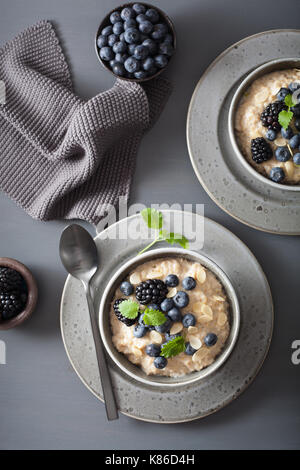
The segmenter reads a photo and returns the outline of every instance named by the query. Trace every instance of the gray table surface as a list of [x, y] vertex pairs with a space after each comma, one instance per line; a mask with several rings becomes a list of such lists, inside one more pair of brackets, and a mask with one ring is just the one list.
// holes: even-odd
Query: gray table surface
[[[0, 449], [197, 449], [300, 448], [300, 419], [299, 406], [300, 368], [291, 363], [291, 342], [300, 338], [299, 237], [277, 236], [256, 231], [236, 221], [216, 206], [201, 187], [192, 169], [188, 155], [185, 134], [186, 112], [192, 92], [200, 76], [212, 60], [228, 46], [246, 36], [265, 30], [276, 28], [299, 28], [300, 0], [254, 0], [246, 2], [238, 0], [150, 0], [169, 13], [175, 22], [178, 36], [178, 52], [168, 72], [174, 83], [175, 89], [165, 111], [155, 127], [144, 139], [140, 148], [130, 201], [148, 204], [162, 202], [205, 203], [205, 215], [219, 222], [232, 231], [246, 243], [259, 260], [270, 282], [275, 304], [275, 330], [270, 352], [260, 373], [250, 388], [231, 405], [203, 420], [179, 425], [161, 425], [139, 422], [121, 415], [118, 422], [107, 423], [103, 405], [87, 391], [74, 372], [65, 353], [59, 330], [59, 306], [61, 293], [66, 276], [58, 256], [58, 241], [65, 222], [42, 223], [31, 219], [5, 195], [0, 194], [0, 255], [16, 258], [31, 267], [38, 281], [40, 297], [38, 307], [32, 319], [16, 330], [0, 332], [0, 340], [5, 340], [7, 347], [7, 365], [0, 365]], [[41, 19], [54, 20], [71, 66], [76, 92], [87, 99], [111, 86], [114, 79], [98, 64], [93, 47], [93, 37], [102, 16], [120, 2], [105, 0], [0, 0], [0, 44], [4, 43], [26, 27]]]

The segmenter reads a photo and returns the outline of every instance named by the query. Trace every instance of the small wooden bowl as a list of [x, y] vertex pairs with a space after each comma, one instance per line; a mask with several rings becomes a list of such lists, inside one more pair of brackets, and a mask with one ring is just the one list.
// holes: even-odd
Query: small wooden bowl
[[35, 308], [38, 296], [38, 291], [35, 279], [29, 269], [24, 265], [16, 260], [10, 258], [0, 257], [0, 267], [8, 267], [20, 273], [24, 280], [27, 286], [28, 294], [27, 302], [24, 310], [14, 317], [8, 320], [4, 321], [0, 320], [0, 330], [5, 330], [13, 328], [19, 325], [25, 321], [31, 315]]

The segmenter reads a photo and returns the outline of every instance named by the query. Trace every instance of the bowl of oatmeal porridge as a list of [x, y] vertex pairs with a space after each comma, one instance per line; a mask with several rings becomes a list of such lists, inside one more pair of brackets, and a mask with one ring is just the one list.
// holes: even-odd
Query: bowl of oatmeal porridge
[[[108, 355], [121, 370], [134, 379], [151, 386], [171, 386], [185, 385], [204, 378], [216, 371], [226, 360], [234, 348], [238, 335], [240, 320], [239, 303], [233, 287], [228, 277], [212, 260], [201, 254], [179, 248], [163, 248], [149, 251], [132, 259], [121, 266], [109, 281], [104, 291], [100, 306], [99, 319], [101, 336]], [[124, 317], [128, 312], [124, 306], [133, 308], [135, 314], [132, 318]]]
[[238, 87], [233, 97], [229, 111], [228, 126], [231, 143], [238, 159], [241, 163], [253, 177], [273, 188], [280, 188], [289, 191], [300, 191], [300, 167], [299, 163], [300, 153], [300, 105], [293, 107], [293, 117], [287, 130], [283, 129], [279, 122], [279, 115], [281, 111], [289, 111], [284, 100], [286, 95], [292, 95], [296, 91], [293, 87], [300, 89], [300, 59], [290, 58], [273, 60], [262, 65], [249, 74]]

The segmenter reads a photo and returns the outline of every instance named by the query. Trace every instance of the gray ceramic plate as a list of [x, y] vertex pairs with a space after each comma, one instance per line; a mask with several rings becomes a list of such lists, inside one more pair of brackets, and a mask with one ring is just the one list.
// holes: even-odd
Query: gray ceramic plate
[[[110, 361], [110, 366], [113, 383], [120, 411], [127, 415], [140, 420], [163, 423], [172, 423], [188, 421], [203, 417], [220, 409], [238, 396], [255, 377], [264, 360], [270, 345], [273, 326], [273, 306], [269, 285], [259, 264], [247, 247], [236, 237], [226, 229], [209, 219], [204, 220], [204, 245], [201, 252], [214, 261], [227, 273], [238, 295], [241, 312], [241, 326], [238, 340], [234, 349], [226, 363], [211, 376], [191, 385], [168, 389], [145, 386], [124, 374]], [[84, 292], [79, 282], [69, 276], [66, 282], [61, 303], [61, 329], [66, 352], [77, 374], [90, 391], [102, 401], [102, 392], [99, 381], [95, 355]], [[98, 310], [102, 293], [108, 280], [121, 264], [137, 254], [140, 249], [145, 246], [145, 240], [120, 239], [110, 240], [107, 236], [117, 228], [124, 236], [124, 231], [130, 230], [130, 224], [140, 223], [141, 217], [137, 215], [119, 222], [99, 234], [95, 240], [99, 249], [101, 268], [94, 278], [94, 295], [96, 310]], [[192, 237], [197, 218], [201, 216], [185, 212], [185, 228], [184, 233], [188, 238]], [[163, 211], [166, 217], [169, 212]]]
[[228, 130], [228, 111], [235, 90], [248, 73], [260, 65], [275, 58], [298, 57], [300, 53], [300, 30], [275, 30], [261, 33], [249, 37], [235, 44], [226, 50], [211, 64], [198, 83], [191, 100], [187, 121], [187, 138], [190, 156], [194, 170], [200, 182], [211, 198], [225, 211], [238, 220], [256, 229], [279, 234], [300, 235], [300, 194], [288, 192], [281, 187], [273, 189], [253, 177], [238, 160], [230, 142]]

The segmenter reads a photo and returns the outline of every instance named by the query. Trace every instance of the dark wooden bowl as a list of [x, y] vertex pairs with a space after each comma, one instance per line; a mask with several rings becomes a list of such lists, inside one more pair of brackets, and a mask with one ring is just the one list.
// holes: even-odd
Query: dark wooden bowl
[[10, 258], [0, 257], [0, 266], [4, 267], [8, 267], [15, 270], [19, 272], [23, 278], [27, 286], [28, 294], [27, 302], [24, 310], [17, 315], [17, 316], [5, 321], [0, 321], [0, 330], [5, 330], [13, 328], [21, 324], [31, 315], [35, 308], [38, 296], [38, 291], [35, 279], [29, 269], [24, 265], [16, 260]]
[[[97, 57], [99, 61], [104, 67], [107, 70], [117, 78], [123, 80], [140, 83], [153, 79], [159, 76], [168, 66], [174, 54], [170, 57], [168, 63], [164, 68], [160, 69], [152, 76], [141, 79], [130, 78], [122, 77], [114, 73], [107, 63], [101, 59], [99, 53], [99, 49], [97, 45], [97, 39], [101, 32], [104, 27], [110, 25], [110, 15], [115, 11], [120, 11], [126, 7], [132, 7], [136, 2], [129, 3], [123, 4], [111, 10], [105, 17], [100, 24], [97, 30], [95, 38], [95, 48]], [[170, 19], [161, 9], [154, 5], [149, 4], [144, 2], [137, 2], [140, 3], [148, 8], [152, 8], [158, 11], [160, 15], [164, 20], [168, 26], [170, 31], [173, 37], [173, 43], [174, 53], [176, 49], [176, 35], [174, 25]]]

